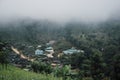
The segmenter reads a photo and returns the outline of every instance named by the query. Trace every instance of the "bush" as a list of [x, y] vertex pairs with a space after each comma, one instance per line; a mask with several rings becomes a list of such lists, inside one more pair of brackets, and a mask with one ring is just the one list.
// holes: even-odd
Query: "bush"
[[59, 68], [58, 65], [54, 71], [54, 75], [58, 77], [62, 77], [63, 79], [64, 80], [65, 80], [70, 77], [67, 77], [72, 73], [70, 71], [71, 67], [67, 65], [63, 66], [65, 67]]
[[44, 62], [36, 62], [38, 61], [34, 62], [31, 64], [31, 66], [34, 72], [41, 73], [47, 73], [48, 74], [52, 72], [52, 68], [51, 65], [43, 63]]

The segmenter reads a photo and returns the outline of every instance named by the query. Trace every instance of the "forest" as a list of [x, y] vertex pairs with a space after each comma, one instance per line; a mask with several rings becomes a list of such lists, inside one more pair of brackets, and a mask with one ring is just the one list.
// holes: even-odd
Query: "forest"
[[[74, 22], [69, 22], [65, 24], [60, 24], [53, 22], [47, 21], [23, 20], [19, 20], [17, 21], [12, 21], [8, 23], [4, 24], [5, 23], [0, 23], [0, 64], [10, 64], [10, 62], [8, 58], [11, 57], [8, 55], [12, 53], [11, 48], [9, 47], [14, 46], [21, 50], [22, 50], [27, 53], [24, 48], [23, 44], [36, 46], [39, 44], [43, 45], [44, 44], [51, 40], [55, 40], [56, 44], [53, 46], [56, 51], [55, 54], [57, 54], [62, 51], [72, 47], [74, 47], [78, 49], [84, 50], [84, 53], [78, 53], [66, 55], [61, 56], [59, 59], [62, 63], [64, 65], [63, 68], [57, 69], [51, 71], [51, 65], [40, 62], [35, 62], [31, 64], [34, 72], [43, 74], [44, 72], [47, 74], [53, 73], [55, 76], [59, 77], [63, 77], [63, 80], [120, 80], [120, 20], [109, 20], [104, 22], [94, 23], [90, 23]], [[73, 69], [78, 69], [77, 74], [73, 74], [68, 71]], [[71, 69], [69, 66], [67, 65], [71, 65]], [[65, 76], [70, 76], [69, 78]]]

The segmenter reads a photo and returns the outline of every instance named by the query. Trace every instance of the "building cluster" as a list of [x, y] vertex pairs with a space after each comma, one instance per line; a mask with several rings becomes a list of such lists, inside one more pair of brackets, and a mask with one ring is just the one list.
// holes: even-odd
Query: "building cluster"
[[[35, 50], [35, 55], [45, 55], [49, 58], [53, 58], [53, 56], [54, 52], [55, 52], [53, 47], [51, 46], [56, 42], [54, 41], [49, 41], [49, 43], [46, 43], [46, 47], [47, 46], [44, 50], [38, 49]], [[69, 54], [80, 53], [84, 53], [84, 51], [83, 50], [79, 50], [73, 47], [72, 48], [62, 51], [62, 53], [58, 53], [58, 57], [60, 57], [60, 55], [65, 54]], [[43, 46], [39, 45], [38, 45], [39, 48]]]

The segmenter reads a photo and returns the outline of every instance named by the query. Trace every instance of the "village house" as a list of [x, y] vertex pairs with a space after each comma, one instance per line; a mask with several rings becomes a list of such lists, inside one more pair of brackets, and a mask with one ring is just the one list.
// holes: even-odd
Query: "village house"
[[54, 45], [56, 41], [52, 40], [50, 41], [47, 43], [46, 42], [46, 46], [50, 46]]
[[53, 47], [48, 47], [44, 50], [49, 53], [54, 53], [54, 51]]
[[41, 48], [43, 46], [39, 45], [38, 44], [37, 48]]
[[45, 50], [46, 54], [47, 52], [46, 56], [49, 58], [53, 58], [53, 55], [54, 51], [53, 47], [47, 47]]
[[36, 51], [35, 49], [35, 55], [41, 55], [45, 52], [42, 50], [37, 49]]
[[82, 50], [78, 50], [73, 47], [70, 49], [66, 49], [68, 50], [63, 51], [63, 54], [67, 54], [80, 53], [80, 52], [84, 53], [84, 51]]

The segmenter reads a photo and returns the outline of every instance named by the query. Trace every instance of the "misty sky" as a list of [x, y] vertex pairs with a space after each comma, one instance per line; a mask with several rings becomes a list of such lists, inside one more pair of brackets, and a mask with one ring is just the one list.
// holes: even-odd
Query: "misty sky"
[[4, 20], [6, 19], [10, 20], [14, 18], [28, 17], [36, 19], [46, 19], [50, 20], [63, 22], [66, 21], [73, 20], [90, 21], [100, 21], [108, 19], [108, 18], [116, 16], [117, 13], [119, 16], [120, 8], [120, 0], [0, 0], [0, 20]]

